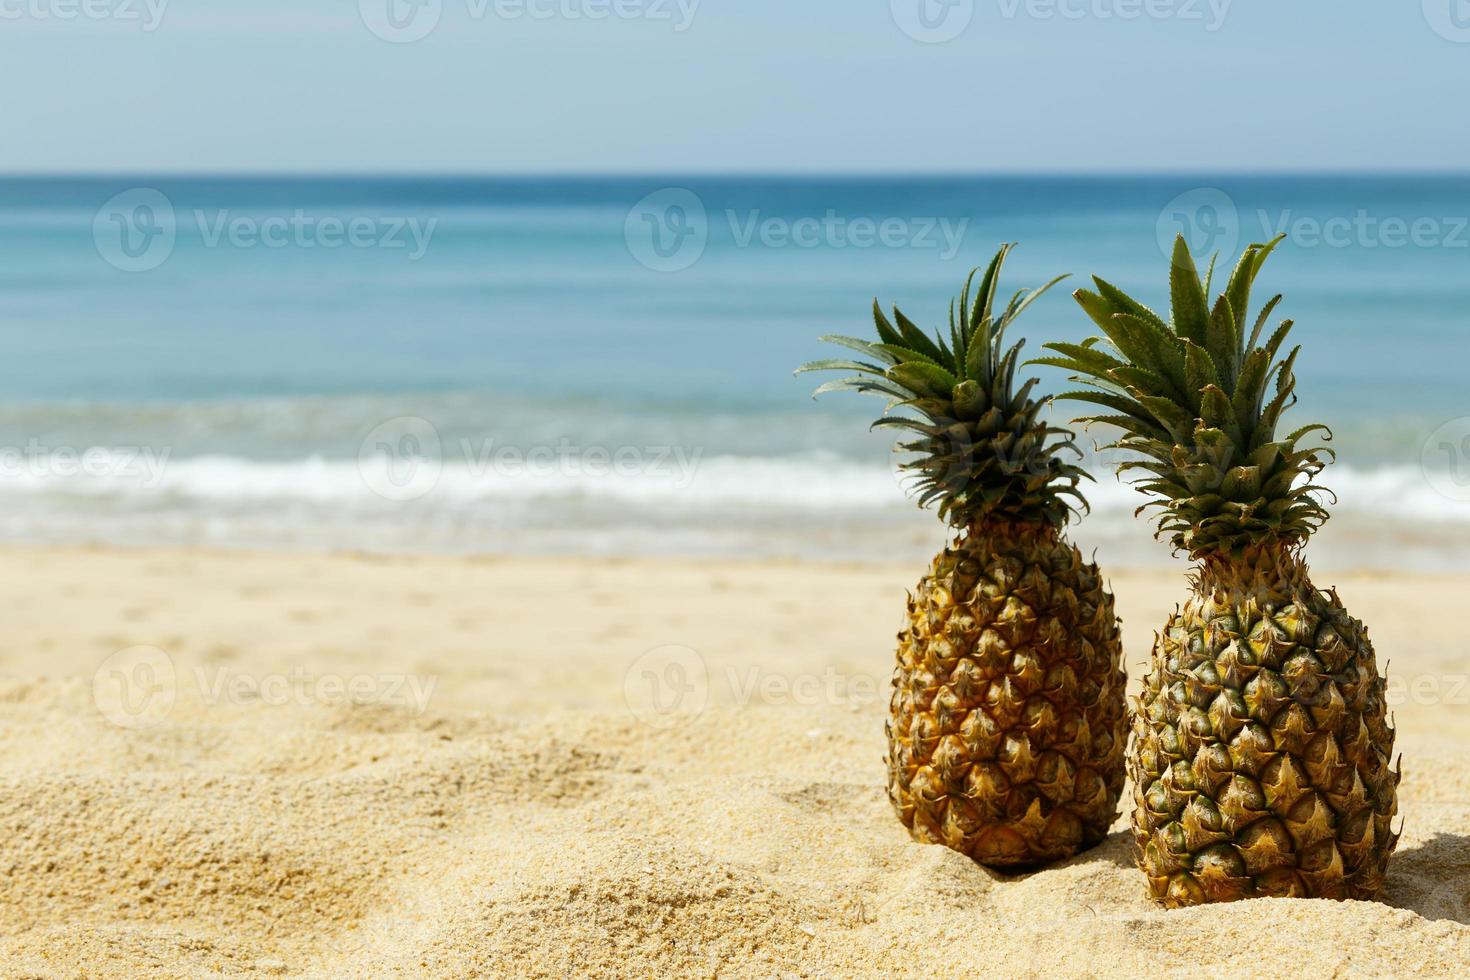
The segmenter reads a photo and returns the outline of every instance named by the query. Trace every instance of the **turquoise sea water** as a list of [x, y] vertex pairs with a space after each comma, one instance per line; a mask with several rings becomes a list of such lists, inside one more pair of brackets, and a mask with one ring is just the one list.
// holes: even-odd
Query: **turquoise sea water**
[[[1166, 305], [1167, 243], [1181, 229], [1202, 254], [1288, 232], [1258, 285], [1259, 301], [1284, 291], [1283, 315], [1297, 319], [1301, 403], [1288, 418], [1332, 423], [1341, 460], [1327, 475], [1341, 502], [1313, 554], [1326, 563], [1464, 568], [1470, 563], [1470, 402], [1465, 392], [1470, 276], [1470, 178], [1210, 178], [718, 179], [667, 177], [600, 179], [0, 179], [0, 337], [6, 357], [0, 400], [0, 539], [214, 543], [245, 546], [901, 557], [932, 551], [942, 531], [902, 499], [884, 439], [864, 431], [870, 407], [851, 395], [809, 400], [813, 379], [791, 377], [793, 365], [828, 353], [814, 338], [825, 332], [865, 334], [874, 295], [936, 325], [967, 272], [1003, 241], [1019, 241], [1005, 286], [1031, 286], [1062, 272], [1098, 273], [1159, 308]], [[1094, 510], [1074, 534], [1118, 562], [1167, 561], [1130, 514], [1138, 500], [1099, 465]], [[1033, 352], [1044, 339], [1083, 337], [1088, 326], [1062, 288], [1040, 301], [1019, 325]], [[1064, 379], [1041, 368], [1048, 388]]]

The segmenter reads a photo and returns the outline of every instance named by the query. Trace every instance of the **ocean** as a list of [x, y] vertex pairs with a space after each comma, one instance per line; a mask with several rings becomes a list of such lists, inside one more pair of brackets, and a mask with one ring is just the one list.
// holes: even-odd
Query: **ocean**
[[[840, 353], [816, 341], [821, 333], [867, 334], [873, 297], [937, 327], [968, 272], [1004, 241], [1018, 242], [1003, 285], [1008, 292], [1071, 271], [1075, 278], [1037, 303], [1016, 328], [1034, 357], [1044, 339], [1080, 339], [1090, 327], [1067, 293], [1095, 272], [1159, 308], [1167, 306], [1167, 244], [1181, 231], [1201, 254], [1288, 234], [1258, 282], [1257, 302], [1285, 292], [1281, 314], [1297, 320], [1299, 402], [1286, 421], [1330, 423], [1339, 459], [1324, 475], [1339, 501], [1310, 553], [1320, 566], [1470, 569], [1470, 400], [1465, 386], [1470, 279], [1470, 177], [722, 178], [176, 178], [0, 179], [0, 541], [601, 554], [657, 554], [920, 560], [944, 540], [940, 522], [905, 499], [885, 434], [866, 431], [882, 404], [852, 395], [808, 397], [821, 376], [791, 376], [797, 363]], [[1070, 532], [1104, 561], [1137, 565], [1172, 561], [1132, 509], [1144, 501], [1093, 458], [1092, 510]], [[1047, 391], [1066, 387], [1060, 372], [1038, 367]]]

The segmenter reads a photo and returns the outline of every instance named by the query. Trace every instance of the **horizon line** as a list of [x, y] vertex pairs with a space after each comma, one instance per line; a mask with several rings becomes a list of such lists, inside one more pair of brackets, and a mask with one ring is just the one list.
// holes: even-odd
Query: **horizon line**
[[115, 170], [0, 171], [0, 181], [151, 179], [190, 180], [198, 179], [235, 180], [257, 179], [460, 180], [573, 180], [638, 179], [773, 180], [830, 179], [849, 180], [1088, 179], [1115, 178], [1143, 179], [1362, 178], [1470, 178], [1470, 169], [1352, 169], [1330, 170], [1296, 169], [1256, 170], [1136, 170], [1114, 169], [1080, 170], [1002, 170], [952, 171], [807, 170], [795, 171], [763, 170], [740, 171], [688, 170], [531, 171], [383, 170], [201, 170], [184, 171], [119, 169]]

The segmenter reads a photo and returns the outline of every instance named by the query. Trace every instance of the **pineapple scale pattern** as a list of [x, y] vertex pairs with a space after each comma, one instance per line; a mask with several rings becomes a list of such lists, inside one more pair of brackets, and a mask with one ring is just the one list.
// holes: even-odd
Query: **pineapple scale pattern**
[[992, 867], [1023, 867], [1063, 858], [1102, 841], [1115, 817], [1123, 781], [1122, 759], [1127, 731], [1123, 674], [1113, 602], [1095, 567], [1051, 527], [1021, 532], [1015, 526], [986, 533], [974, 531], [940, 554], [908, 604], [908, 627], [900, 633], [889, 724], [889, 796], [915, 840], [946, 845]]

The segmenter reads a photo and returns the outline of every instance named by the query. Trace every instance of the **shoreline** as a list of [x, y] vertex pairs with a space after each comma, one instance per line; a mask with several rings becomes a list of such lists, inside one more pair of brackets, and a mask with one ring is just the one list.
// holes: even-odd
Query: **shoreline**
[[[915, 582], [923, 573], [933, 553], [916, 551], [917, 558], [819, 557], [806, 554], [734, 554], [641, 552], [613, 553], [510, 549], [442, 550], [429, 548], [344, 546], [330, 543], [269, 546], [229, 543], [139, 543], [91, 540], [70, 541], [0, 541], [0, 562], [8, 556], [53, 556], [74, 554], [231, 556], [262, 559], [283, 558], [360, 560], [366, 562], [398, 561], [455, 562], [478, 565], [513, 562], [605, 565], [648, 564], [654, 566], [690, 565], [700, 567], [726, 565], [792, 567], [880, 572], [910, 571]], [[1320, 563], [1313, 560], [1318, 549], [1313, 538], [1306, 548], [1306, 559], [1315, 579], [1319, 568], [1323, 576], [1352, 579], [1422, 579], [1428, 582], [1470, 579], [1470, 569], [1424, 568], [1379, 565]], [[1193, 565], [1187, 558], [1165, 556], [1156, 562], [1110, 562], [1076, 541], [1086, 561], [1097, 561], [1105, 576], [1142, 577], [1166, 576], [1175, 570], [1186, 576]], [[934, 548], [943, 547], [944, 538], [937, 537]]]

